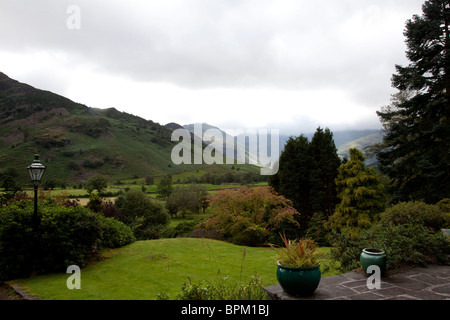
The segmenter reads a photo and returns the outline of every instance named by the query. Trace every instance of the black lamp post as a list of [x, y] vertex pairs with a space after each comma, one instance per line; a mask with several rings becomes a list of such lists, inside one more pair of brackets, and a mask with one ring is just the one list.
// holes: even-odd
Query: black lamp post
[[38, 184], [39, 184], [41, 180], [45, 170], [45, 166], [40, 163], [38, 154], [35, 154], [35, 158], [32, 164], [29, 166], [27, 168], [29, 175], [34, 184], [34, 214], [33, 219], [36, 227], [37, 221], [37, 204], [38, 188]]

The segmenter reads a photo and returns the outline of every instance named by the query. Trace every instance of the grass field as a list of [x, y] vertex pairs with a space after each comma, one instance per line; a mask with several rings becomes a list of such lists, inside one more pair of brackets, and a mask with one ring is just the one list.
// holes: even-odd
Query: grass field
[[[183, 284], [191, 281], [196, 284], [203, 279], [214, 283], [227, 275], [233, 283], [245, 285], [250, 281], [252, 275], [258, 274], [265, 286], [276, 284], [276, 267], [275, 263], [276, 253], [273, 249], [265, 247], [260, 248], [237, 246], [229, 243], [208, 239], [178, 238], [176, 239], [167, 239], [139, 241], [119, 249], [110, 249], [103, 252], [105, 259], [92, 264], [81, 270], [81, 290], [69, 290], [66, 285], [67, 278], [71, 275], [65, 273], [57, 274], [41, 275], [26, 279], [20, 279], [15, 281], [27, 288], [30, 293], [44, 299], [57, 300], [135, 300], [144, 299], [151, 300], [156, 299], [159, 293], [169, 294], [170, 299], [175, 299]], [[329, 260], [329, 248], [319, 248], [324, 257], [321, 261], [323, 269]], [[337, 274], [334, 270], [323, 275], [327, 276]]]

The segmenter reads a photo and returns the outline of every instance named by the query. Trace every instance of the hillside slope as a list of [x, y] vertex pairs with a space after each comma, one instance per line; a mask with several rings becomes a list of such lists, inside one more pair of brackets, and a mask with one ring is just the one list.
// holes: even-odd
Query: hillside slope
[[[374, 145], [383, 141], [383, 133], [381, 130], [379, 131], [345, 143], [339, 146], [338, 151], [338, 155], [342, 157], [349, 159], [349, 149], [354, 148], [358, 149], [364, 153], [365, 151], [365, 147], [369, 146]], [[366, 164], [369, 166], [373, 166], [377, 164], [377, 161], [375, 157], [371, 157], [366, 159]]]
[[35, 152], [41, 154], [41, 161], [47, 168], [44, 178], [53, 180], [58, 183], [66, 183], [71, 184], [84, 181], [97, 173], [105, 175], [111, 180], [150, 175], [154, 176], [193, 170], [205, 167], [201, 165], [173, 165], [171, 158], [171, 150], [177, 143], [170, 141], [172, 130], [150, 120], [146, 120], [128, 113], [120, 112], [113, 108], [107, 109], [90, 108], [48, 91], [40, 90], [12, 79], [0, 72], [0, 168], [15, 168], [22, 183], [28, 181], [26, 168], [33, 160]]

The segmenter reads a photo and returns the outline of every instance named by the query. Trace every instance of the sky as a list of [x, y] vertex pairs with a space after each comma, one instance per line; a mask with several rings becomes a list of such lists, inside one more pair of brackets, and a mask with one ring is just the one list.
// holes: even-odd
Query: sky
[[415, 14], [421, 15], [423, 0], [130, 0], [0, 0], [0, 71], [12, 78], [40, 89], [48, 90], [93, 108], [113, 108], [163, 124], [175, 122], [181, 125], [204, 122], [227, 131], [254, 129], [275, 129], [292, 133], [311, 133], [319, 126], [334, 131], [382, 128], [375, 111], [390, 103], [391, 94], [396, 92], [390, 83], [396, 64], [406, 65], [404, 23]]

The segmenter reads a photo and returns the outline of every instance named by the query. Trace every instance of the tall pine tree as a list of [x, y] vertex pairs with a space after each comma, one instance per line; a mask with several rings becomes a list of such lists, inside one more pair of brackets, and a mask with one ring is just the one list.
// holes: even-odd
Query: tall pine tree
[[311, 209], [313, 213], [321, 212], [328, 216], [332, 214], [337, 203], [335, 179], [337, 175], [337, 171], [341, 163], [341, 161], [337, 153], [337, 149], [335, 145], [332, 132], [327, 128], [324, 130], [319, 127], [316, 131], [311, 141], [309, 151], [311, 157], [310, 182], [310, 199]]
[[304, 136], [302, 135], [298, 137], [290, 137], [284, 147], [284, 149], [280, 156], [279, 163], [279, 169], [276, 175], [269, 180], [269, 184], [273, 187], [275, 191], [292, 201], [294, 208], [301, 213], [301, 222], [307, 222], [311, 214], [311, 209], [309, 201], [310, 189], [309, 176], [311, 160], [309, 153], [309, 140]]
[[392, 105], [378, 113], [381, 121], [384, 125], [386, 132], [383, 143], [377, 153], [377, 157], [381, 171], [391, 178], [391, 191], [394, 202], [410, 200], [423, 200], [429, 203], [434, 203], [443, 198], [450, 196], [450, 0], [430, 0], [423, 3], [423, 16], [415, 15], [406, 24], [405, 34], [407, 47], [407, 57], [411, 63], [407, 66], [396, 66], [397, 73], [393, 75], [392, 85], [400, 91]]
[[335, 180], [340, 162], [334, 142], [333, 135], [329, 129], [324, 129], [318, 128], [315, 133], [311, 142], [303, 135], [295, 138], [291, 137], [287, 142], [281, 155], [279, 161], [279, 170], [277, 174], [269, 179], [269, 184], [276, 191], [292, 201], [294, 206], [300, 214], [299, 220], [302, 231], [306, 232], [309, 223], [314, 213], [321, 213], [327, 217], [332, 213], [337, 202], [336, 199]]

